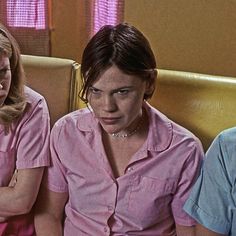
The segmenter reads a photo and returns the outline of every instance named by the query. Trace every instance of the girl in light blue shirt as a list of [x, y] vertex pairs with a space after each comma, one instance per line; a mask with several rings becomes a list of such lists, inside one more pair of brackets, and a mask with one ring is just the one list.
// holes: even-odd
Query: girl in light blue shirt
[[206, 158], [204, 161], [201, 173], [193, 189], [189, 198], [185, 204], [184, 209], [191, 216], [199, 222], [196, 228], [196, 236], [214, 236], [223, 235], [236, 236], [236, 127], [225, 130], [216, 137], [206, 154]]

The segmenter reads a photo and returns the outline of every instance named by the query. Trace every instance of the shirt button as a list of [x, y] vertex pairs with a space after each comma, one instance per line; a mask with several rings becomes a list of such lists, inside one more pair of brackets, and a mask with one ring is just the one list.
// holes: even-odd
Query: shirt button
[[113, 211], [113, 207], [112, 206], [108, 206], [108, 211]]
[[104, 227], [104, 231], [106, 234], [109, 230], [108, 229], [108, 227]]
[[133, 169], [133, 167], [128, 167], [127, 171], [128, 169], [128, 172], [131, 172]]

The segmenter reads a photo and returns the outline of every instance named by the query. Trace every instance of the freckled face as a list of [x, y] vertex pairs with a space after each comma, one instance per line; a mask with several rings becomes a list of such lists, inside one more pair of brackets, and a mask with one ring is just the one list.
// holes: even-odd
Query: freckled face
[[0, 89], [0, 107], [3, 104], [9, 92], [10, 87], [11, 83], [11, 77], [10, 62], [8, 56], [4, 54], [0, 54], [0, 84], [2, 85]]
[[149, 89], [147, 82], [142, 80], [138, 77], [133, 75], [129, 75], [124, 73], [115, 66], [112, 66], [103, 73], [94, 84], [90, 87], [88, 95], [88, 101], [94, 112], [95, 116], [99, 121], [104, 130], [108, 133], [126, 132], [133, 123], [141, 116], [142, 112], [142, 104], [144, 95]]

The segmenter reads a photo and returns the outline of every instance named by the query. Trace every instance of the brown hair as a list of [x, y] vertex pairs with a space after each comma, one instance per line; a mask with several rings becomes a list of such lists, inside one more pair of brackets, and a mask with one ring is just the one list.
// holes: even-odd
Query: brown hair
[[[87, 45], [83, 53], [81, 67], [81, 76], [83, 79], [83, 84], [80, 93], [80, 97], [85, 103], [89, 103], [87, 97], [89, 88], [96, 80], [103, 71], [114, 65], [115, 65], [122, 71], [127, 74], [135, 75], [141, 78], [141, 79], [149, 81], [151, 85], [155, 88], [155, 80], [157, 76], [155, 57], [148, 41], [142, 33], [136, 28], [125, 23], [114, 26], [108, 25], [101, 28], [92, 38]], [[154, 91], [154, 90], [149, 94], [145, 94], [143, 99], [147, 99], [151, 97]]]
[[0, 23], [0, 54], [6, 54], [9, 58], [10, 62], [11, 76], [11, 82], [10, 89], [8, 95], [5, 100], [3, 105], [0, 108], [0, 123], [4, 125], [7, 128], [9, 128], [12, 122], [16, 120], [20, 116], [21, 116], [24, 111], [26, 103], [24, 96], [24, 86], [25, 76], [21, 59], [20, 50], [18, 45], [16, 41], [6, 28]]

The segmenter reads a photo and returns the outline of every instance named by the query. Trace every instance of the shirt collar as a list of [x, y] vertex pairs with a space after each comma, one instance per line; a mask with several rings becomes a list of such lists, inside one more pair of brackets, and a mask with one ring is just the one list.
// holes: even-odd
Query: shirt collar
[[153, 107], [151, 106], [146, 102], [145, 101], [143, 105], [147, 112], [149, 119], [149, 129], [147, 141], [147, 146], [148, 150], [152, 151], [156, 151], [160, 152], [166, 150], [169, 146], [172, 140], [173, 136], [173, 129], [171, 121], [163, 114], [159, 111]]
[[[151, 151], [156, 151], [160, 152], [166, 150], [169, 146], [172, 140], [173, 134], [173, 129], [171, 121], [163, 114], [159, 111], [157, 110], [146, 102], [144, 102], [143, 105], [148, 115], [149, 119], [149, 130], [147, 140], [147, 149]], [[99, 132], [99, 124], [97, 120], [96, 118], [95, 120], [94, 114], [91, 109], [86, 108], [78, 110], [78, 111], [81, 115], [79, 117], [77, 122], [77, 126], [80, 131], [91, 132]]]
[[95, 119], [94, 114], [92, 110], [88, 108], [85, 108], [78, 110], [79, 116], [77, 117], [79, 117], [77, 121], [77, 126], [80, 131], [91, 132], [97, 130], [98, 126], [99, 126], [98, 121], [99, 120]]

